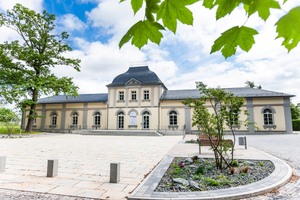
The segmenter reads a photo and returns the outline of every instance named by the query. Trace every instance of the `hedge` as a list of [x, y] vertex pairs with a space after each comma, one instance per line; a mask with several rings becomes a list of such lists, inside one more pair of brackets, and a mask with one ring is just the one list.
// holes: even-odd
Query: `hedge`
[[300, 119], [293, 119], [292, 121], [293, 131], [300, 131]]

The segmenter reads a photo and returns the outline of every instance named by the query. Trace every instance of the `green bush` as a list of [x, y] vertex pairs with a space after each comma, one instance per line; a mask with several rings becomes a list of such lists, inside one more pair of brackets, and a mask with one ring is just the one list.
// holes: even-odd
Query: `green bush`
[[300, 131], [300, 119], [293, 119], [292, 121], [293, 131]]
[[197, 174], [201, 173], [199, 174], [204, 174], [204, 172], [205, 166], [201, 166], [203, 165], [200, 166], [196, 169], [195, 174], [199, 175]]
[[233, 160], [231, 165], [234, 167], [238, 167], [239, 165], [237, 160]]

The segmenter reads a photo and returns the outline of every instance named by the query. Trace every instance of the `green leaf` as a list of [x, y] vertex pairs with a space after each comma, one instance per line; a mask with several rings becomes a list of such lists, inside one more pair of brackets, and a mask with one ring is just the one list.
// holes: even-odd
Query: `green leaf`
[[191, 1], [177, 0], [165, 0], [165, 1], [161, 3], [159, 12], [157, 14], [157, 20], [162, 19], [164, 26], [166, 27], [174, 33], [176, 32], [177, 26], [177, 19], [184, 24], [191, 25], [193, 24], [193, 17], [192, 13], [189, 9], [185, 7], [188, 3], [191, 3]]
[[216, 18], [217, 20], [227, 15], [228, 14], [230, 14], [241, 2], [241, 0], [216, 0], [215, 4], [213, 4], [215, 5], [213, 6], [218, 5], [218, 8], [216, 12]]
[[243, 26], [241, 27], [236, 26], [222, 33], [222, 35], [216, 40], [215, 41], [210, 53], [213, 53], [217, 51], [221, 50], [222, 54], [225, 58], [227, 58], [235, 54], [237, 46], [240, 46], [240, 48], [247, 52], [251, 49], [253, 44], [255, 43], [254, 37], [253, 36], [259, 33], [255, 30], [251, 28]]
[[154, 22], [155, 20], [153, 13], [157, 13], [158, 12], [160, 8], [158, 4], [160, 3], [160, 0], [146, 0], [146, 4], [145, 15], [147, 19], [151, 22]]
[[203, 6], [207, 8], [212, 9], [214, 6], [214, 1], [216, 0], [204, 0], [203, 2]]
[[124, 35], [119, 44], [119, 48], [120, 48], [131, 39], [133, 39], [131, 43], [140, 49], [146, 44], [148, 43], [148, 39], [152, 42], [158, 44], [160, 43], [161, 39], [163, 36], [161, 32], [158, 30], [164, 30], [164, 27], [160, 24], [156, 22], [153, 23], [148, 20], [144, 20], [144, 21], [141, 20], [132, 26], [125, 35]]
[[287, 14], [280, 18], [276, 24], [275, 25], [277, 26], [276, 31], [279, 35], [275, 39], [282, 37], [284, 38], [284, 41], [281, 43], [287, 48], [289, 53], [289, 51], [297, 46], [300, 40], [300, 6], [299, 6], [290, 10]]
[[143, 4], [143, 0], [131, 0], [131, 5], [134, 12], [134, 16], [135, 15], [137, 11], [141, 8]]
[[265, 21], [266, 21], [270, 14], [270, 9], [273, 8], [280, 9], [280, 6], [278, 2], [274, 0], [251, 0], [253, 1], [249, 1], [248, 7], [249, 8], [245, 9], [248, 14], [248, 18], [249, 17], [256, 12], [258, 12], [259, 16]]

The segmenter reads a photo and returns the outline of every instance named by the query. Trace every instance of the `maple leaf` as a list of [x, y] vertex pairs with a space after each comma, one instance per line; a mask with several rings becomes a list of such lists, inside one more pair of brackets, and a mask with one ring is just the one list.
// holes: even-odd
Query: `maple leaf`
[[296, 47], [300, 41], [300, 6], [299, 6], [290, 10], [287, 14], [280, 18], [276, 24], [275, 25], [277, 26], [276, 31], [279, 35], [275, 39], [282, 37], [285, 39], [282, 43], [288, 51], [288, 52], [292, 49]]
[[166, 0], [161, 3], [160, 8], [160, 9], [157, 14], [157, 20], [162, 19], [164, 26], [166, 27], [174, 33], [176, 32], [177, 26], [177, 20], [178, 20], [184, 24], [191, 25], [193, 24], [193, 16], [191, 11], [185, 6], [190, 5], [198, 1], [199, 0]]
[[161, 39], [163, 36], [160, 30], [165, 30], [163, 26], [160, 24], [156, 22], [151, 22], [148, 20], [141, 21], [143, 20], [141, 20], [132, 26], [125, 35], [124, 35], [119, 44], [119, 48], [120, 48], [131, 39], [133, 39], [131, 43], [140, 49], [145, 45], [148, 43], [148, 39], [152, 42], [158, 44], [160, 43]]
[[137, 11], [141, 8], [143, 4], [143, 0], [131, 0], [131, 5], [134, 12], [134, 16], [135, 15]]
[[237, 46], [240, 46], [240, 48], [247, 52], [251, 49], [252, 45], [255, 43], [254, 36], [255, 35], [259, 33], [254, 29], [247, 27], [243, 26], [239, 27], [240, 26], [236, 26], [222, 33], [220, 37], [216, 40], [215, 41], [210, 53], [212, 54], [213, 53], [217, 51], [221, 50], [222, 54], [225, 58], [227, 58], [235, 54]]
[[[245, 1], [244, 3], [244, 7], [247, 13], [248, 13], [248, 17], [249, 17], [256, 12], [258, 12], [259, 16], [265, 21], [266, 21], [270, 14], [270, 8], [273, 8], [280, 9], [280, 6], [278, 2], [274, 0], [254, 0], [250, 1]], [[248, 4], [246, 3], [245, 2], [247, 2], [248, 2]]]

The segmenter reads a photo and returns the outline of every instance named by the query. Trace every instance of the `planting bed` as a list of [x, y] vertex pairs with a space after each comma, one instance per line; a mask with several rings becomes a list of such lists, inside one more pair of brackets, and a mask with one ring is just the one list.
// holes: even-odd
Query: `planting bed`
[[271, 174], [275, 169], [274, 165], [271, 161], [265, 160], [234, 160], [236, 167], [232, 167], [229, 169], [220, 170], [215, 167], [214, 159], [208, 158], [199, 158], [195, 155], [193, 158], [187, 157], [174, 158], [174, 159], [170, 166], [162, 178], [154, 192], [182, 192], [203, 191], [221, 189], [240, 186], [249, 184], [260, 180], [265, 178]]

